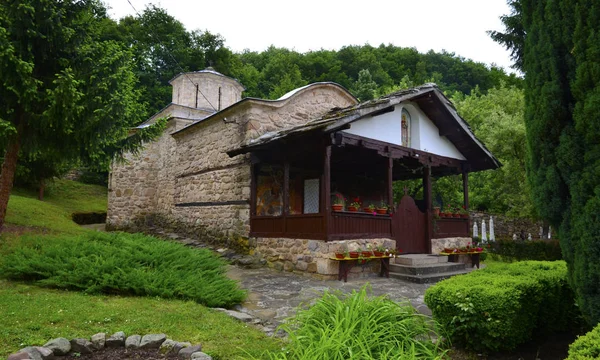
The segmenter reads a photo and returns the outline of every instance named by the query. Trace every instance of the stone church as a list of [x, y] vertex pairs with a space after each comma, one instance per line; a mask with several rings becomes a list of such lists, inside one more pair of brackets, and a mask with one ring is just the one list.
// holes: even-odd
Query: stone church
[[[337, 274], [337, 264], [330, 259], [334, 252], [374, 246], [401, 249], [414, 253], [431, 253], [448, 244], [469, 241], [469, 219], [434, 219], [432, 213], [431, 178], [456, 174], [463, 176], [464, 206], [468, 208], [468, 173], [495, 168], [501, 165], [475, 136], [435, 84], [405, 90], [361, 104], [343, 86], [330, 82], [314, 83], [294, 90], [275, 100], [242, 97], [243, 84], [212, 69], [177, 75], [172, 81], [172, 102], [142, 124], [140, 128], [153, 124], [159, 118], [168, 118], [166, 130], [137, 155], [127, 155], [124, 163], [114, 164], [110, 172], [107, 224], [108, 229], [137, 230], [152, 226], [260, 254], [274, 267], [329, 276]], [[423, 181], [424, 198], [419, 200], [406, 196], [394, 203], [392, 181], [417, 178]], [[364, 208], [356, 212], [350, 211], [350, 202], [359, 202]], [[376, 214], [370, 210], [381, 206], [388, 210]], [[342, 203], [344, 209], [332, 210], [333, 203]]]

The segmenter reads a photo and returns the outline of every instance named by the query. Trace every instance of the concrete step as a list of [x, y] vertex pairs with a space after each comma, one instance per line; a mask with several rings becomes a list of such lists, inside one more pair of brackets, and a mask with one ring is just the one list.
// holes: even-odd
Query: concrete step
[[390, 271], [396, 273], [400, 274], [413, 275], [423, 275], [444, 273], [462, 271], [466, 269], [466, 264], [462, 263], [453, 263], [448, 262], [444, 263], [438, 263], [412, 266], [396, 264], [390, 264]]
[[449, 278], [453, 276], [466, 274], [470, 271], [465, 270], [461, 271], [456, 271], [440, 273], [421, 275], [413, 275], [396, 273], [390, 272], [390, 277], [415, 283], [423, 284], [434, 283], [441, 280]]
[[395, 258], [395, 263], [397, 264], [411, 266], [425, 265], [429, 264], [446, 263], [449, 261], [447, 256], [434, 255], [426, 254], [409, 254], [407, 255], [400, 255]]

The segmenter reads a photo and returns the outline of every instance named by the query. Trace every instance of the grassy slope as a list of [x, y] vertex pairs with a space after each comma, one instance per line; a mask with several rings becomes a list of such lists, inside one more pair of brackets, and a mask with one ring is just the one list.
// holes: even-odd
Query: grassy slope
[[[273, 350], [281, 346], [281, 342], [267, 337], [258, 330], [233, 320], [221, 313], [216, 313], [201, 305], [191, 302], [143, 297], [95, 296], [75, 292], [45, 289], [22, 283], [0, 280], [0, 359], [25, 346], [42, 344], [54, 337], [88, 337], [100, 331], [111, 333], [122, 330], [129, 334], [139, 334], [165, 332], [172, 339], [203, 344], [204, 349], [216, 359], [241, 359], [249, 357], [240, 349], [244, 349], [254, 356], [258, 356], [264, 350]], [[43, 202], [37, 200], [35, 192], [19, 189], [14, 190], [10, 199], [6, 224], [23, 226], [30, 230], [50, 231], [55, 234], [73, 234], [89, 231], [80, 227], [71, 220], [71, 213], [77, 212], [106, 211], [107, 202], [106, 189], [100, 186], [88, 185], [66, 180], [58, 180], [50, 186]], [[14, 236], [1, 234], [0, 241], [4, 238]]]
[[203, 350], [217, 359], [239, 359], [248, 358], [244, 350], [254, 356], [258, 356], [265, 350], [275, 350], [281, 346], [279, 342], [266, 337], [262, 332], [230, 318], [228, 316], [192, 302], [165, 300], [158, 298], [107, 296], [93, 296], [75, 292], [45, 289], [30, 285], [0, 280], [0, 351], [0, 358], [4, 358], [10, 353], [28, 345], [41, 345], [55, 337], [81, 337], [88, 338], [95, 333], [104, 332], [110, 334], [121, 330], [128, 334], [165, 333], [168, 337], [178, 341], [186, 341], [203, 344]]
[[78, 233], [85, 231], [71, 220], [71, 214], [75, 212], [102, 212], [107, 210], [107, 190], [103, 186], [89, 185], [67, 180], [55, 180], [55, 182], [49, 185], [46, 192], [44, 201], [39, 201], [35, 192], [22, 189], [14, 189], [10, 197], [6, 220], [7, 224], [39, 228], [55, 232], [70, 233]]

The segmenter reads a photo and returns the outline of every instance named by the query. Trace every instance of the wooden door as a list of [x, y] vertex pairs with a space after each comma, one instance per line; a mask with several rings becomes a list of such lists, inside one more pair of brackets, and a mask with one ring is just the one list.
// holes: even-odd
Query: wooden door
[[410, 253], [428, 253], [428, 240], [426, 234], [427, 221], [426, 220], [426, 214], [419, 210], [415, 203], [414, 199], [408, 195], [404, 195], [401, 201], [393, 215], [392, 227], [393, 231], [393, 236], [396, 241], [396, 246], [397, 250], [405, 254]]

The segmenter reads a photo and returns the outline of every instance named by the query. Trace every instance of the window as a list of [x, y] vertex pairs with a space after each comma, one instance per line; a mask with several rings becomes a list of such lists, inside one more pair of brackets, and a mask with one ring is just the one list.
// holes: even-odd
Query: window
[[318, 178], [316, 179], [304, 179], [304, 214], [312, 214], [319, 213], [319, 205], [320, 183]]
[[256, 197], [256, 216], [278, 216], [282, 215], [283, 203], [283, 168], [280, 166], [275, 166], [263, 164], [258, 166]]
[[406, 109], [402, 109], [401, 116], [401, 145], [406, 147], [410, 147], [411, 145], [411, 139], [410, 135], [411, 129], [411, 118], [410, 114]]

